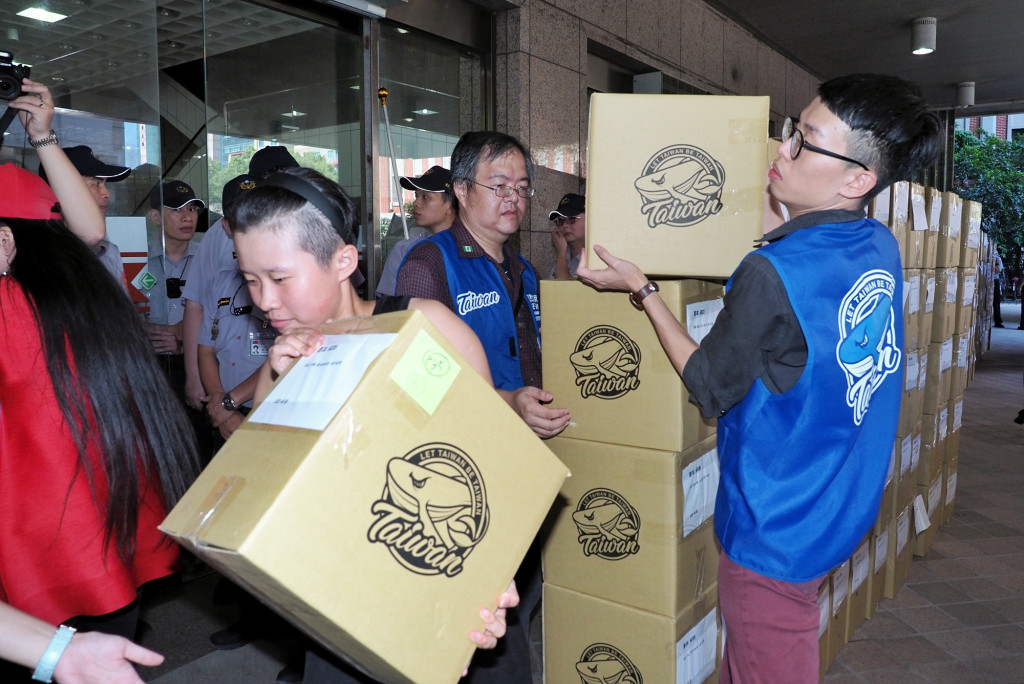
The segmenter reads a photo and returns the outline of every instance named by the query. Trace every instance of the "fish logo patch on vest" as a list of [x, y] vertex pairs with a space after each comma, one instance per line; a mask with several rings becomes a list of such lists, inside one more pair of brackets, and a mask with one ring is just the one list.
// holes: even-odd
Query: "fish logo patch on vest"
[[902, 357], [896, 334], [894, 309], [895, 281], [891, 274], [883, 270], [872, 270], [863, 274], [843, 298], [839, 311], [838, 320], [840, 340], [836, 347], [836, 357], [847, 379], [846, 403], [852, 409], [855, 424], [860, 425], [867, 411], [873, 393], [889, 375], [900, 369]]
[[623, 652], [614, 646], [603, 643], [595, 643], [585, 649], [576, 665], [576, 669], [581, 679], [581, 684], [642, 684], [643, 679], [638, 669]]
[[620, 330], [611, 326], [601, 325], [588, 329], [579, 339], [569, 359], [576, 373], [576, 382], [583, 398], [594, 397], [602, 399], [616, 399], [640, 387], [639, 370], [641, 358], [639, 346]]
[[453, 445], [442, 443], [421, 445], [401, 458], [392, 458], [387, 465], [386, 482], [382, 495], [370, 508], [375, 517], [368, 532], [369, 542], [385, 544], [395, 559], [405, 568], [418, 574], [455, 576], [462, 571], [465, 560], [488, 531], [489, 513], [484, 484], [478, 469], [468, 455]]
[[578, 540], [585, 556], [594, 556], [607, 560], [620, 560], [639, 553], [640, 518], [637, 510], [620, 494], [611, 489], [597, 488], [589, 491], [582, 496], [572, 517], [578, 531]]
[[635, 188], [642, 198], [641, 213], [647, 217], [647, 224], [651, 229], [659, 226], [684, 227], [696, 224], [720, 212], [724, 208], [721, 198], [725, 181], [724, 167], [710, 155], [698, 147], [680, 144], [663, 148], [646, 163], [641, 176], [634, 181]]

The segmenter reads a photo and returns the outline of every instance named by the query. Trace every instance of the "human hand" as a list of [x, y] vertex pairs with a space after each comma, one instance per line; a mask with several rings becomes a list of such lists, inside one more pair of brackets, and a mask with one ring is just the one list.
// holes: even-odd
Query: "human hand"
[[238, 412], [231, 411], [224, 407], [222, 402], [227, 393], [225, 392], [217, 392], [210, 395], [210, 399], [205, 407], [205, 411], [210, 422], [214, 428], [219, 428], [234, 415]]
[[635, 264], [615, 256], [599, 245], [594, 245], [594, 252], [607, 264], [608, 268], [601, 270], [594, 270], [587, 268], [586, 259], [586, 253], [582, 254], [576, 277], [599, 290], [614, 290], [630, 292], [635, 292], [645, 285], [649, 280]]
[[237, 430], [244, 420], [244, 416], [239, 412], [231, 412], [231, 416], [225, 421], [218, 426], [219, 434], [226, 440]]
[[[473, 629], [470, 633], [470, 639], [481, 649], [492, 649], [496, 647], [498, 639], [505, 635], [507, 628], [506, 614], [508, 609], [517, 606], [520, 600], [514, 579], [508, 587], [499, 597], [496, 610], [492, 612], [486, 608], [481, 608], [479, 613], [485, 627], [483, 631]], [[462, 676], [467, 676], [469, 664], [463, 670]]]
[[556, 228], [551, 231], [551, 241], [557, 255], [565, 255], [568, 249], [568, 245], [563, 228]]
[[533, 386], [526, 386], [513, 391], [498, 391], [522, 419], [539, 437], [545, 439], [555, 436], [565, 429], [569, 422], [570, 417], [568, 409], [560, 408], [549, 408], [544, 405], [553, 399], [553, 395], [547, 391]]
[[19, 120], [25, 129], [29, 140], [44, 138], [49, 135], [54, 114], [53, 100], [47, 87], [27, 78], [22, 80], [22, 90], [25, 94], [7, 103], [10, 108], [19, 110], [18, 115]]
[[300, 328], [278, 336], [269, 351], [269, 363], [272, 370], [277, 374], [283, 373], [295, 359], [304, 356], [310, 356], [322, 346], [326, 338], [323, 334], [315, 330], [307, 328]]
[[191, 373], [186, 372], [185, 399], [188, 406], [196, 410], [202, 410], [204, 405], [211, 398], [207, 395], [200, 379]]
[[149, 667], [160, 665], [164, 659], [162, 655], [138, 645], [122, 637], [98, 632], [75, 633], [56, 666], [53, 678], [61, 684], [143, 684], [142, 680], [132, 666], [132, 662]]
[[178, 338], [175, 334], [172, 327], [153, 323], [146, 323], [145, 327], [147, 331], [155, 352], [160, 353], [178, 353], [180, 350], [180, 342]]

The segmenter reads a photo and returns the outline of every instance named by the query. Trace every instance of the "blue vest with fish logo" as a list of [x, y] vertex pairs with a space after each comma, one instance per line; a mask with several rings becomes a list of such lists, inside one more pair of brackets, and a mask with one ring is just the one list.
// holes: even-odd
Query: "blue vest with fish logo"
[[[443, 231], [427, 239], [439, 247], [444, 259], [450, 294], [457, 314], [476, 332], [485, 350], [495, 388], [515, 391], [525, 385], [518, 356], [518, 338], [513, 307], [501, 276], [487, 257], [461, 258], [454, 238], [449, 231]], [[524, 301], [520, 305], [529, 307], [538, 345], [540, 321], [538, 284], [536, 275], [531, 265], [522, 256], [516, 255], [525, 266], [523, 274]]]
[[823, 576], [849, 558], [876, 519], [893, 450], [901, 401], [903, 360], [902, 273], [898, 244], [892, 234], [874, 219], [802, 228], [756, 252], [771, 261], [785, 287], [807, 343], [808, 361], [797, 384], [787, 392], [773, 395], [759, 377], [743, 400], [718, 420], [718, 436], [721, 476], [715, 513], [715, 529], [725, 553], [737, 564], [774, 579], [797, 583]]

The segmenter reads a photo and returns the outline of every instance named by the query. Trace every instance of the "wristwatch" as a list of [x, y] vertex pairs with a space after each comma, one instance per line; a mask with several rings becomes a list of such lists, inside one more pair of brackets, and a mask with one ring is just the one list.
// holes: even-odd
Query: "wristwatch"
[[649, 281], [636, 292], [631, 292], [629, 296], [629, 300], [636, 309], [642, 311], [644, 310], [643, 301], [646, 297], [655, 292], [661, 290], [655, 281]]
[[231, 411], [237, 411], [238, 407], [231, 396], [230, 393], [226, 393], [221, 402], [224, 409]]

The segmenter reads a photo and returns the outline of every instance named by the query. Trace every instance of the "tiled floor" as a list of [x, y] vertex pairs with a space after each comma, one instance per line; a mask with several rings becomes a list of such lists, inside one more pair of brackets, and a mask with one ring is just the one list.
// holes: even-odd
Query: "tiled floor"
[[[940, 531], [927, 557], [913, 561], [908, 580], [894, 600], [883, 599], [878, 612], [857, 631], [853, 640], [842, 649], [826, 678], [827, 684], [878, 683], [1024, 684], [1024, 427], [1011, 422], [1024, 403], [1022, 364], [1024, 360], [1024, 330], [1018, 330], [1019, 304], [1007, 303], [1003, 306], [1006, 328], [993, 330], [990, 350], [983, 355], [965, 398], [955, 515]], [[233, 621], [237, 609], [215, 604], [213, 597], [216, 575], [201, 575], [148, 597], [143, 615], [152, 627], [142, 641], [167, 656], [166, 664], [143, 673], [147, 680], [159, 684], [221, 684], [273, 682], [285, 659], [282, 639], [261, 639], [235, 651], [215, 651], [207, 644], [209, 634]]]

